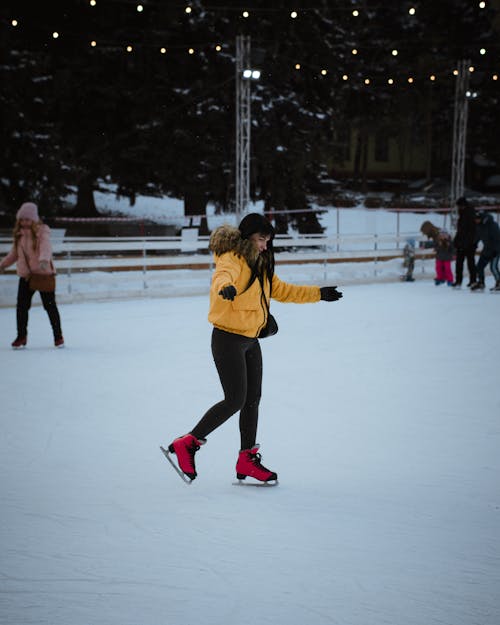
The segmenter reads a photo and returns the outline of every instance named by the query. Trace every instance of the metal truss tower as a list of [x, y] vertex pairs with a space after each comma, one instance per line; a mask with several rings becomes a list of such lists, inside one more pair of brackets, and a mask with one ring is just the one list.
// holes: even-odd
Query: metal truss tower
[[470, 73], [469, 69], [470, 65], [470, 60], [461, 60], [458, 64], [458, 73], [456, 81], [454, 112], [453, 137], [453, 146], [451, 180], [450, 198], [451, 216], [451, 224], [453, 229], [455, 229], [458, 215], [457, 214], [456, 200], [464, 194], [465, 157], [469, 99], [468, 94]]
[[251, 81], [243, 76], [244, 70], [250, 68], [250, 36], [239, 35], [236, 40], [236, 215], [241, 218], [246, 211], [250, 198], [250, 147], [251, 125]]

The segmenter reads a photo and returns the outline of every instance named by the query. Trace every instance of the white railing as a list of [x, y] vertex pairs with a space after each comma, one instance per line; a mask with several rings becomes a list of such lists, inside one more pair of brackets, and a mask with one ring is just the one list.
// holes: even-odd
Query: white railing
[[[208, 289], [213, 262], [212, 256], [208, 251], [208, 237], [199, 237], [188, 241], [180, 237], [129, 237], [111, 238], [69, 237], [57, 236], [57, 231], [52, 231], [52, 242], [58, 277], [58, 291], [61, 301], [74, 301], [80, 298], [88, 299], [90, 291], [96, 297], [102, 298], [159, 293], [172, 293], [179, 281], [176, 270], [199, 270], [190, 273], [190, 282], [196, 286], [187, 288], [185, 292], [204, 292]], [[423, 260], [433, 254], [431, 250], [418, 248], [419, 235], [410, 233], [403, 236], [387, 235], [348, 235], [328, 237], [321, 235], [275, 236], [276, 264], [281, 266], [280, 272], [296, 267], [294, 274], [298, 271], [298, 265], [302, 265], [300, 272], [307, 275], [306, 280], [325, 281], [336, 271], [334, 263], [369, 262], [373, 267], [372, 276], [377, 279], [380, 261], [401, 257], [406, 239], [412, 238], [417, 241], [416, 256]], [[15, 266], [11, 266], [0, 281], [0, 305], [13, 305], [17, 281], [14, 280]], [[0, 237], [0, 258], [11, 249], [12, 239]]]
[[[199, 237], [195, 240], [186, 241], [180, 237], [101, 237], [97, 238], [83, 237], [69, 237], [61, 238], [53, 237], [52, 244], [58, 270], [69, 273], [98, 270], [118, 271], [123, 270], [149, 270], [175, 268], [206, 268], [212, 264], [212, 258], [208, 250], [208, 237]], [[274, 240], [277, 263], [330, 262], [365, 260], [373, 260], [400, 256], [406, 240], [411, 237], [417, 242], [423, 238], [415, 233], [402, 236], [376, 235], [347, 235], [328, 237], [321, 235], [300, 235], [293, 237], [278, 234]], [[0, 238], [0, 255], [3, 256], [11, 249], [12, 239]], [[424, 254], [429, 252], [417, 249], [417, 253]]]

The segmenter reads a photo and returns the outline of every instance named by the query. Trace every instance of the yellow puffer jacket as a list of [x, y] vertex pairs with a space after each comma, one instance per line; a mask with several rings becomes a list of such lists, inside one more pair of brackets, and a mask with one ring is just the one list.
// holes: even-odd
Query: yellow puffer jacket
[[[215, 268], [211, 283], [209, 321], [219, 329], [249, 337], [257, 337], [267, 320], [267, 310], [260, 284], [257, 280], [245, 291], [251, 277], [250, 265], [260, 261], [258, 250], [249, 240], [242, 240], [238, 229], [228, 225], [224, 225], [214, 231], [210, 240], [210, 249], [214, 252]], [[264, 290], [268, 305], [270, 291], [272, 298], [282, 302], [303, 303], [313, 303], [320, 300], [320, 290], [318, 286], [297, 286], [282, 281], [274, 274], [272, 282], [272, 292], [268, 280], [264, 279]], [[219, 295], [219, 291], [227, 285], [234, 285], [238, 294], [233, 301], [225, 300]]]

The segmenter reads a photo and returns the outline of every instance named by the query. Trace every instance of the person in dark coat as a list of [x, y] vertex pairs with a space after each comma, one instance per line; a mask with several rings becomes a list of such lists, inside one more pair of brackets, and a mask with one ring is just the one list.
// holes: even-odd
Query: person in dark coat
[[466, 286], [470, 287], [476, 280], [475, 251], [476, 253], [476, 234], [475, 211], [465, 197], [462, 197], [457, 200], [458, 215], [457, 230], [453, 242], [456, 251], [455, 272], [455, 281], [452, 287], [460, 288], [463, 277], [463, 269], [464, 261], [466, 258], [469, 277], [469, 282]]
[[483, 247], [476, 266], [477, 280], [471, 287], [472, 291], [484, 290], [485, 286], [484, 269], [490, 262], [490, 268], [495, 280], [495, 285], [490, 291], [500, 291], [500, 271], [499, 267], [500, 257], [500, 230], [499, 226], [495, 221], [492, 215], [486, 212], [478, 212], [476, 215], [476, 242], [482, 241]]

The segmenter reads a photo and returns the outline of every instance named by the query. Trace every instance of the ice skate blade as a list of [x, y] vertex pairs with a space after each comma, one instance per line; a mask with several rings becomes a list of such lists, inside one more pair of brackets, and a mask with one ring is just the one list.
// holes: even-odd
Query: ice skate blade
[[271, 481], [265, 482], [258, 482], [248, 481], [241, 479], [236, 480], [238, 481], [233, 482], [233, 485], [238, 486], [247, 486], [260, 487], [267, 488], [276, 486], [279, 484], [278, 480]]
[[160, 445], [160, 448], [162, 452], [181, 479], [187, 484], [191, 484], [193, 480], [191, 479], [183, 473], [175, 463], [170, 456], [171, 456], [170, 452], [164, 448]]

